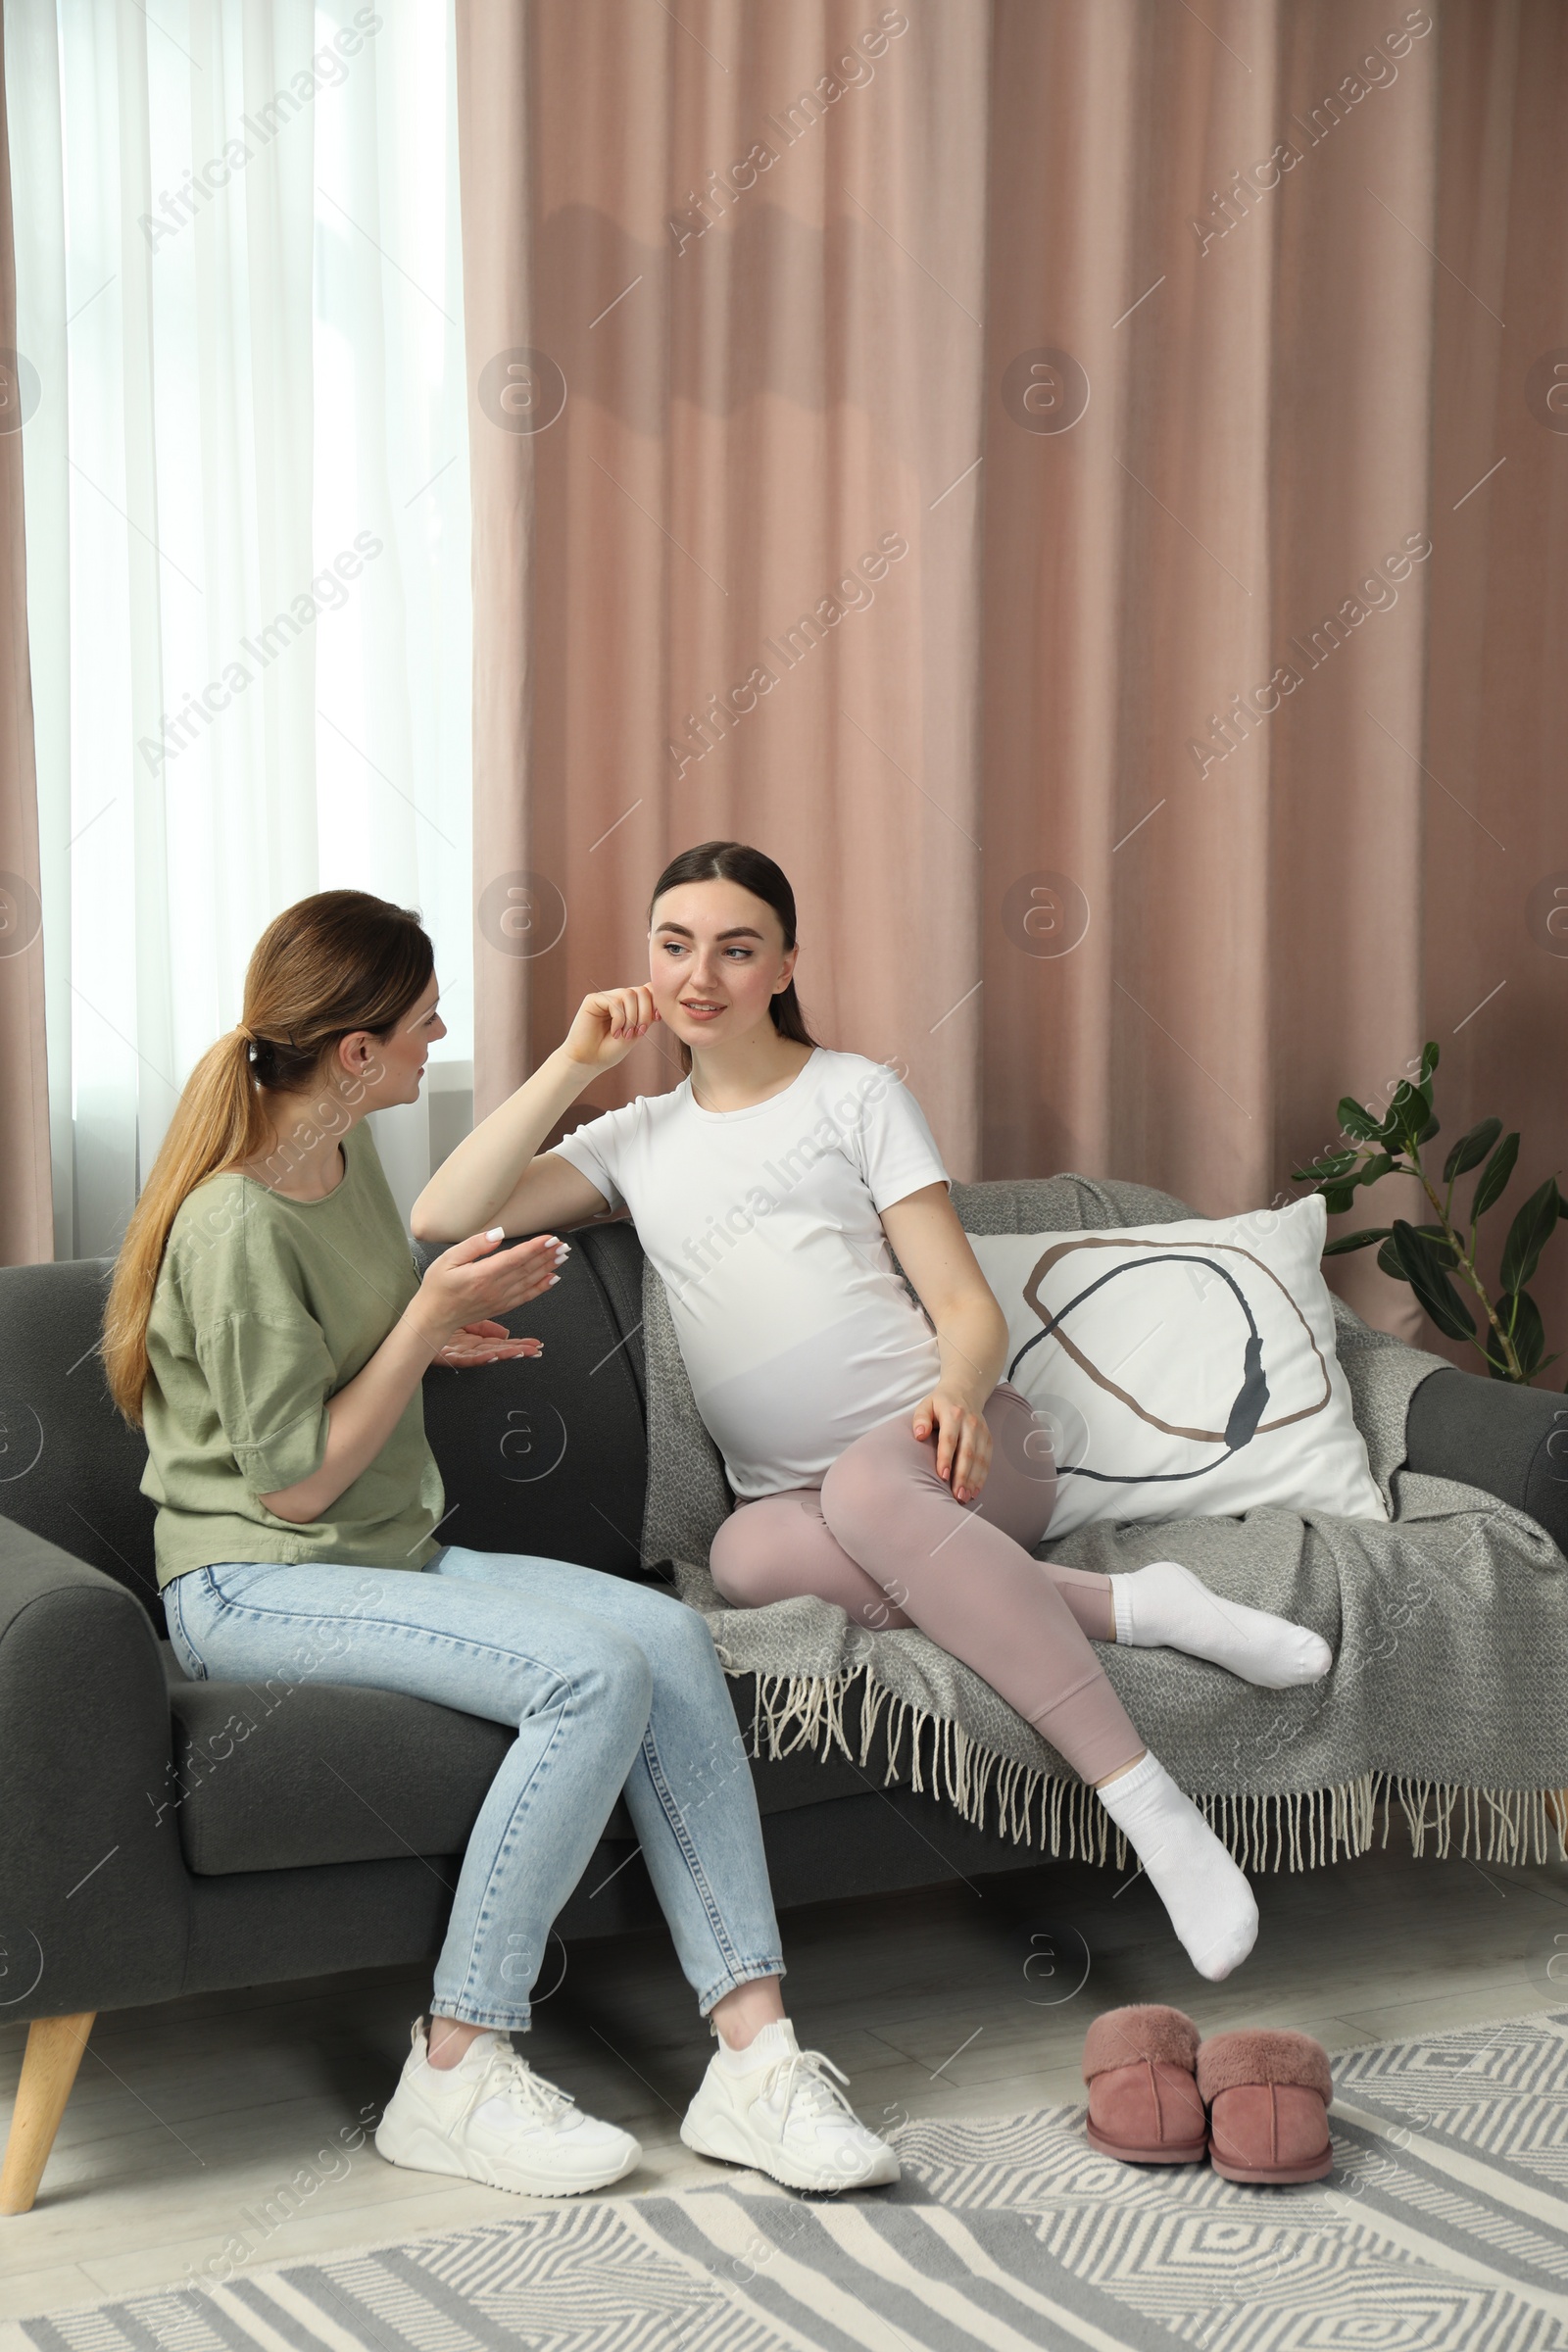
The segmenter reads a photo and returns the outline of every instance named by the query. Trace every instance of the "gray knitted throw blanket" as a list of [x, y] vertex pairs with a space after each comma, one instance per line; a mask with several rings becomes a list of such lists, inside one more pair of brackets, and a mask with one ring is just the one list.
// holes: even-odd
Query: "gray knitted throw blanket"
[[[1416, 1850], [1519, 1863], [1566, 1854], [1552, 1793], [1568, 1786], [1568, 1712], [1561, 1701], [1568, 1632], [1568, 1563], [1535, 1521], [1475, 1488], [1401, 1470], [1409, 1397], [1443, 1359], [1375, 1331], [1336, 1298], [1338, 1348], [1373, 1474], [1394, 1516], [1387, 1524], [1265, 1507], [1245, 1515], [1087, 1526], [1035, 1554], [1109, 1575], [1174, 1557], [1221, 1594], [1312, 1627], [1334, 1647], [1336, 1664], [1321, 1683], [1275, 1692], [1181, 1653], [1103, 1644], [1096, 1652], [1142, 1735], [1246, 1867], [1296, 1870], [1366, 1851], [1399, 1803]], [[1126, 1844], [1086, 1783], [980, 1676], [914, 1629], [869, 1633], [835, 1604], [808, 1595], [746, 1611], [727, 1605], [707, 1571], [711, 1537], [734, 1505], [721, 1459], [697, 1411], [661, 1278], [645, 1261], [643, 1301], [649, 1418], [649, 1472], [642, 1547], [645, 1563], [670, 1562], [680, 1598], [706, 1616], [726, 1673], [757, 1678], [752, 1753], [843, 1752], [858, 1765], [953, 1804], [963, 1818], [1022, 1846], [1126, 1864]], [[1172, 1221], [1195, 1213], [1169, 1196], [1143, 1187], [1068, 1176], [952, 1187], [958, 1217], [970, 1233], [1066, 1231]], [[846, 1737], [843, 1703], [857, 1684], [858, 1740]]]

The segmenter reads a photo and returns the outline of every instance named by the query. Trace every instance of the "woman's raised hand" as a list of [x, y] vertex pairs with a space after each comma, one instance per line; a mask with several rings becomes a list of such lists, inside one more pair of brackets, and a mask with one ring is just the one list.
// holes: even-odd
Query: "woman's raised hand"
[[607, 1069], [618, 1063], [660, 1016], [654, 1004], [651, 986], [644, 984], [592, 993], [584, 998], [564, 1043], [567, 1057], [594, 1069]]
[[[418, 1293], [406, 1311], [439, 1351], [445, 1351], [459, 1333], [538, 1297], [559, 1279], [557, 1270], [570, 1249], [554, 1235], [541, 1235], [502, 1250], [500, 1231], [469, 1236], [437, 1255], [425, 1270]], [[514, 1352], [511, 1345], [497, 1352]]]

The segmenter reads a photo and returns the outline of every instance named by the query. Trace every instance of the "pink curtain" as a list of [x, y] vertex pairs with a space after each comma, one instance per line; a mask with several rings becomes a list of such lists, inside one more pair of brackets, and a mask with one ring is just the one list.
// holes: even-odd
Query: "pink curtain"
[[16, 288], [3, 66], [0, 62], [0, 1264], [46, 1261], [54, 1257], [44, 1015], [38, 834], [25, 595], [22, 426], [31, 396], [27, 362], [15, 351]]
[[[906, 1068], [957, 1177], [1078, 1169], [1145, 1179], [1220, 1214], [1289, 1194], [1291, 1166], [1336, 1139], [1339, 1096], [1378, 1099], [1434, 1036], [1446, 1133], [1494, 1109], [1525, 1134], [1515, 1196], [1568, 1161], [1560, 1047], [1568, 965], [1562, 559], [1568, 476], [1568, 24], [1556, 0], [1423, 6], [1149, 0], [673, 0], [672, 7], [458, 0], [474, 511], [477, 1111], [482, 1115], [557, 1043], [584, 991], [645, 975], [648, 891], [672, 852], [712, 834], [752, 839], [786, 866], [802, 908], [801, 996], [817, 1036]], [[1432, 1344], [1405, 1292], [1356, 1257], [1335, 1274], [1365, 1312]], [[679, 1067], [656, 1035], [594, 1094], [598, 1105], [676, 1082]], [[1568, 1248], [1536, 1285], [1551, 1332], [1568, 1337]], [[1414, 1210], [1385, 1186], [1354, 1222]]]

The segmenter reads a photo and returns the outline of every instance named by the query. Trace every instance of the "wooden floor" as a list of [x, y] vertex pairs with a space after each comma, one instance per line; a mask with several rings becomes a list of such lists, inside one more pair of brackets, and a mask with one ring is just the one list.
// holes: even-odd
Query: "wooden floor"
[[[803, 2044], [822, 2048], [853, 2077], [851, 2098], [873, 2129], [934, 2114], [1000, 2114], [1083, 2096], [1076, 2063], [1091, 2017], [1123, 2001], [1174, 2000], [1204, 2028], [1266, 2022], [1308, 2030], [1333, 2048], [1568, 2004], [1568, 1871], [1417, 1860], [1391, 1847], [1323, 1872], [1257, 1879], [1263, 1925], [1256, 1950], [1233, 1980], [1210, 1987], [1190, 1969], [1148, 1884], [1072, 1864], [794, 1912], [784, 1918], [788, 2003]], [[202, 1996], [99, 2018], [33, 2212], [0, 2220], [0, 2347], [24, 2345], [15, 2319], [187, 2278], [215, 2260], [258, 2267], [528, 2210], [530, 2201], [392, 2167], [353, 2133], [391, 2094], [429, 1978], [401, 1968]], [[712, 2047], [662, 1933], [601, 1943], [553, 1944], [534, 2031], [518, 2042], [535, 2067], [642, 2139], [645, 2162], [613, 2194], [712, 2178], [714, 2169], [680, 2146], [677, 2124]], [[25, 2029], [0, 2029], [0, 2090], [14, 2096]]]

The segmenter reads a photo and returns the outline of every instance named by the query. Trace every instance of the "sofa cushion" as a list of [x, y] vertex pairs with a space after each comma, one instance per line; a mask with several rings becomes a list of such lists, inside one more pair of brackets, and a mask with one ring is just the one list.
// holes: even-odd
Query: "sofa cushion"
[[1320, 1195], [1273, 1210], [1123, 1228], [972, 1237], [974, 1254], [1007, 1320], [1006, 1377], [1029, 1398], [1049, 1435], [1057, 1487], [1049, 1524], [1054, 1544], [1085, 1524], [1239, 1515], [1262, 1508], [1388, 1520], [1337, 1352], [1333, 1302], [1321, 1270], [1327, 1212]]
[[[481, 1551], [533, 1553], [634, 1577], [640, 1573], [639, 1544], [646, 1466], [639, 1332], [625, 1320], [627, 1294], [640, 1298], [641, 1251], [626, 1225], [577, 1233], [557, 1288], [500, 1318], [514, 1336], [533, 1335], [544, 1341], [543, 1354], [456, 1370], [433, 1364], [423, 1378], [425, 1431], [443, 1478], [447, 1510], [439, 1535], [448, 1544]], [[440, 1250], [416, 1244], [415, 1259], [423, 1268]]]
[[[514, 1735], [509, 1727], [400, 1692], [357, 1686], [190, 1681], [166, 1640], [159, 1643], [172, 1705], [172, 1755], [163, 1786], [145, 1792], [155, 1822], [175, 1826], [187, 1868], [201, 1877], [392, 1858], [461, 1856], [488, 1789]], [[880, 1786], [881, 1765], [865, 1773], [841, 1755], [822, 1757], [803, 1747], [792, 1756], [751, 1763], [760, 1812], [770, 1814]], [[755, 1705], [755, 1683], [747, 1678], [729, 1685], [739, 1723], [750, 1729]], [[622, 1796], [604, 1823], [604, 1838], [630, 1841], [636, 1835]], [[854, 1741], [857, 1722], [847, 1715], [846, 1730]]]
[[190, 1681], [164, 1641], [172, 1721], [172, 1758], [164, 1787], [147, 1794], [159, 1822], [175, 1825], [188, 1868], [200, 1877], [412, 1855], [438, 1856], [460, 1852], [514, 1735], [507, 1727], [404, 1693], [355, 1686]]

